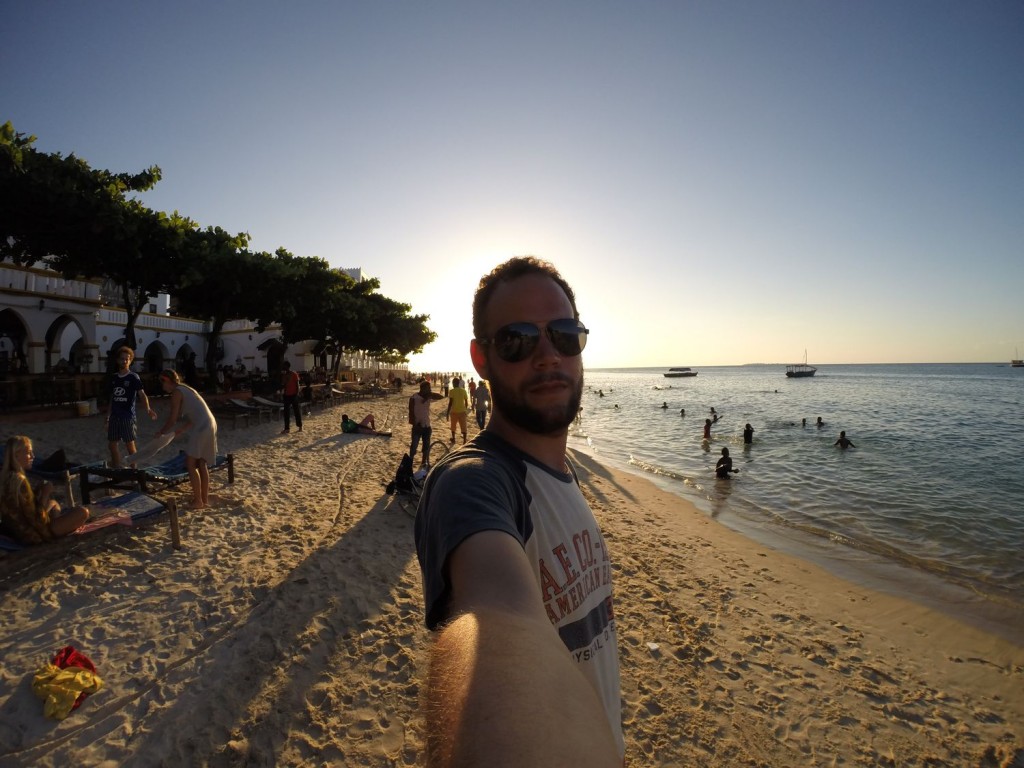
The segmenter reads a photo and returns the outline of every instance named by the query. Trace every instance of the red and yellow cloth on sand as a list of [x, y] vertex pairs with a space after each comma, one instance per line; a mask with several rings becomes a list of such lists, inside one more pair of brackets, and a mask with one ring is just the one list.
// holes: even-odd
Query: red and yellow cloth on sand
[[70, 645], [59, 650], [50, 663], [44, 665], [37, 670], [34, 677], [32, 687], [37, 696], [44, 699], [44, 714], [48, 717], [56, 719], [64, 719], [73, 709], [77, 708], [86, 695], [100, 690], [102, 683], [91, 660]]

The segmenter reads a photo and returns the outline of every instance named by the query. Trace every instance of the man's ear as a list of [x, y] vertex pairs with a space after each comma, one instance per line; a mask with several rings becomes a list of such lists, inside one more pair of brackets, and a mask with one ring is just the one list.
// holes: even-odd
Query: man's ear
[[475, 369], [481, 378], [490, 381], [490, 376], [488, 370], [487, 354], [481, 345], [474, 339], [470, 343], [470, 351], [471, 359]]

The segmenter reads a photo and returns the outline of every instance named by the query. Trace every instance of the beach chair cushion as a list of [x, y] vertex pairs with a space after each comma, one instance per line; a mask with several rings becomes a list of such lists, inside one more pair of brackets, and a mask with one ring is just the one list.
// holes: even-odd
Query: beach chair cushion
[[148, 495], [137, 492], [130, 492], [116, 497], [108, 497], [90, 505], [92, 516], [87, 523], [74, 531], [71, 535], [81, 535], [105, 527], [116, 524], [131, 526], [142, 520], [158, 515], [167, 509], [166, 504]]

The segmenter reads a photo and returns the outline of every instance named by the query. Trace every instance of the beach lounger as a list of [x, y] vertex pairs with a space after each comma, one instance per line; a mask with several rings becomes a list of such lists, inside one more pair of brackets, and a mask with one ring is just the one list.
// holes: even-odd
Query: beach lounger
[[[92, 491], [102, 489], [134, 490], [144, 493], [158, 492], [188, 481], [184, 452], [179, 452], [176, 456], [160, 464], [133, 469], [129, 467], [115, 468], [107, 467], [105, 463], [85, 465], [79, 468], [80, 503], [89, 504]], [[212, 472], [227, 468], [228, 483], [234, 483], [234, 454], [219, 455], [214, 465], [208, 468]]]
[[279, 417], [283, 410], [283, 403], [271, 400], [258, 396], [252, 396], [252, 401], [264, 407], [269, 408], [275, 417]]
[[[94, 531], [114, 525], [133, 526], [157, 516], [167, 511], [171, 517], [172, 544], [176, 549], [180, 547], [180, 534], [175, 503], [172, 499], [164, 502], [151, 496], [137, 492], [131, 492], [117, 496], [108, 497], [89, 505], [91, 514], [90, 519], [87, 523], [71, 533], [69, 537], [86, 535]], [[30, 548], [31, 545], [25, 545], [6, 535], [0, 535], [0, 551], [18, 551]]]
[[211, 411], [214, 415], [219, 425], [225, 423], [230, 423], [233, 429], [237, 429], [240, 420], [248, 428], [252, 414], [240, 410], [231, 406], [211, 406]]
[[[26, 474], [34, 478], [47, 480], [53, 483], [63, 482], [66, 472], [74, 473], [78, 471], [80, 464], [70, 463], [63, 459], [63, 450], [60, 450], [53, 455], [45, 458], [36, 458]], [[0, 443], [0, 465], [2, 465], [5, 453], [6, 446]]]
[[261, 420], [265, 414], [267, 422], [271, 421], [273, 409], [265, 405], [259, 405], [235, 398], [229, 398], [228, 403], [240, 412], [256, 416], [258, 424]]

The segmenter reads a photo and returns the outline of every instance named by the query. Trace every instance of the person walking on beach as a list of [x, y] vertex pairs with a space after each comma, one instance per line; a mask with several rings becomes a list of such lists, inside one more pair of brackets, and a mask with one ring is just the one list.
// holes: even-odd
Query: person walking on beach
[[290, 413], [294, 413], [297, 430], [302, 432], [302, 409], [299, 401], [300, 379], [298, 373], [291, 370], [291, 362], [286, 360], [282, 363], [281, 385], [282, 393], [284, 425], [282, 434], [290, 432]]
[[489, 389], [485, 381], [481, 380], [475, 390], [472, 397], [476, 419], [479, 429], [484, 429], [486, 423], [487, 415], [491, 407], [491, 399]]
[[733, 468], [733, 464], [732, 459], [729, 454], [729, 448], [723, 447], [721, 451], [721, 456], [716, 465], [716, 477], [720, 479], [728, 479], [731, 473], [738, 473], [738, 469]]
[[[175, 371], [168, 369], [160, 373], [160, 382], [164, 392], [171, 395], [171, 407], [169, 416], [157, 434], [164, 435], [173, 431], [176, 437], [188, 431], [188, 441], [185, 449], [186, 465], [193, 494], [192, 508], [197, 509], [210, 507], [209, 486], [209, 467], [215, 463], [217, 450], [217, 423], [205, 400], [197, 391], [181, 382], [179, 375]], [[185, 426], [177, 427], [177, 422], [182, 414], [186, 421]]]
[[846, 436], [845, 431], [841, 431], [838, 439], [834, 444], [834, 446], [839, 446], [844, 450], [849, 447], [857, 447]]
[[473, 301], [472, 361], [479, 375], [490, 383], [492, 406], [491, 422], [465, 446], [447, 455], [428, 475], [417, 512], [414, 535], [423, 579], [427, 628], [436, 631], [425, 690], [427, 765], [487, 765], [497, 744], [514, 748], [517, 765], [622, 766], [624, 757], [616, 633], [608, 549], [566, 452], [568, 429], [580, 406], [583, 388], [582, 352], [589, 331], [580, 323], [574, 293], [552, 264], [529, 257], [516, 257], [500, 265], [481, 280]]
[[743, 433], [743, 438], [744, 444], [752, 444], [752, 440], [754, 431], [750, 423], [746, 423]]
[[87, 522], [90, 516], [88, 508], [79, 506], [64, 511], [52, 496], [52, 484], [45, 481], [34, 489], [26, 474], [33, 464], [34, 452], [31, 440], [23, 435], [10, 436], [6, 442], [0, 479], [0, 531], [26, 545], [37, 544], [67, 535]]
[[106, 422], [108, 442], [111, 459], [111, 467], [121, 467], [120, 443], [124, 443], [129, 455], [136, 453], [137, 429], [136, 403], [140, 400], [150, 420], [156, 420], [157, 414], [151, 406], [140, 377], [129, 369], [134, 358], [134, 352], [130, 347], [122, 346], [117, 351], [117, 359], [118, 369], [112, 380], [110, 403]]
[[455, 378], [449, 391], [446, 415], [449, 419], [451, 434], [451, 442], [455, 443], [456, 428], [460, 428], [463, 444], [467, 439], [467, 423], [469, 404], [469, 398], [461, 378]]
[[408, 419], [411, 426], [411, 444], [409, 454], [410, 458], [415, 458], [418, 444], [422, 439], [422, 464], [426, 466], [429, 462], [429, 449], [432, 433], [432, 426], [430, 420], [430, 401], [439, 400], [443, 397], [440, 393], [433, 393], [430, 382], [426, 380], [422, 380], [419, 385], [419, 392], [409, 398], [409, 414]]

